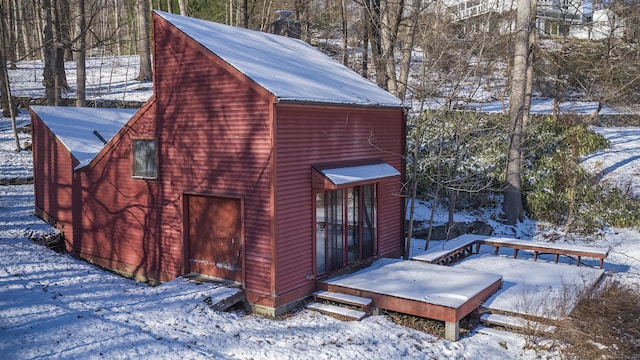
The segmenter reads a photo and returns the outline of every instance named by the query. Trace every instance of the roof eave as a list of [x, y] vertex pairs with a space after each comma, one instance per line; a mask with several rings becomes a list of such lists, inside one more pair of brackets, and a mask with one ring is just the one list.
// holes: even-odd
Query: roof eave
[[331, 106], [348, 107], [371, 108], [383, 108], [387, 109], [391, 108], [404, 109], [407, 107], [401, 103], [394, 104], [390, 103], [369, 103], [347, 102], [339, 102], [327, 100], [313, 99], [295, 99], [276, 97], [275, 99], [275, 103], [285, 104], [302, 105], [316, 105]]

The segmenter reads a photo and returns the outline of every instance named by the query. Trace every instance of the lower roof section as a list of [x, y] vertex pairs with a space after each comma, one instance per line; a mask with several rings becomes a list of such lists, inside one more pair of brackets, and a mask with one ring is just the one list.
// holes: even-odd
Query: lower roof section
[[314, 188], [321, 188], [329, 190], [368, 184], [399, 176], [402, 174], [391, 165], [380, 160], [369, 160], [358, 163], [350, 162], [319, 165], [313, 165], [313, 182]]

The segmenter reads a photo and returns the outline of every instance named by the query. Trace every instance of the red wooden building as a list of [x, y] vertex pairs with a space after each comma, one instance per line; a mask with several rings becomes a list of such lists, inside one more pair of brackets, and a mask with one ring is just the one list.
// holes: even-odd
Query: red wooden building
[[404, 202], [400, 194], [404, 170], [405, 122], [401, 101], [305, 43], [295, 39], [237, 28], [162, 12], [153, 13], [154, 42], [154, 96], [135, 113], [126, 110], [32, 107], [36, 213], [63, 230], [68, 252], [139, 280], [164, 281], [192, 272], [241, 283], [254, 309], [279, 315], [315, 290], [316, 280], [370, 258], [401, 256], [403, 243]]

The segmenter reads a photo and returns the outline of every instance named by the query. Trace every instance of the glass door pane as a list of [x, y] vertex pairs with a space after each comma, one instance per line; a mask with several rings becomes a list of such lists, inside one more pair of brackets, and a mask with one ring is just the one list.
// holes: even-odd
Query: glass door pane
[[357, 188], [350, 188], [346, 190], [347, 202], [347, 221], [348, 231], [347, 236], [348, 258], [348, 262], [353, 262], [359, 258], [360, 250], [360, 244], [359, 240], [360, 236], [359, 231], [359, 198]]
[[342, 190], [326, 192], [327, 198], [326, 196], [327, 217], [326, 222], [327, 230], [328, 252], [330, 267], [326, 270], [328, 271], [340, 268], [344, 265], [344, 255], [343, 250], [344, 246], [343, 201]]
[[377, 226], [376, 223], [376, 208], [375, 189], [375, 185], [370, 185], [362, 186], [362, 195], [363, 199], [362, 204], [363, 209], [362, 214], [363, 219], [362, 223], [363, 231], [362, 257], [367, 258], [375, 255]]
[[326, 216], [325, 197], [325, 193], [316, 194], [316, 274], [322, 274], [326, 272]]

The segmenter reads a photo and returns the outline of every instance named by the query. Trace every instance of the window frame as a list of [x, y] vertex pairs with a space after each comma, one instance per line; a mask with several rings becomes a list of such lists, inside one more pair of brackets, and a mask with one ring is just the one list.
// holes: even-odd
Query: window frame
[[[132, 165], [131, 163], [132, 178], [137, 179], [154, 180], [158, 180], [158, 167], [159, 163], [158, 158], [158, 152], [157, 139], [153, 138], [137, 138], [132, 140], [132, 151], [131, 149], [132, 157]], [[149, 142], [153, 143], [153, 158], [154, 159], [149, 159], [151, 151], [148, 151], [145, 155], [147, 164], [151, 160], [152, 160], [155, 172], [151, 174], [148, 168], [144, 170], [144, 173], [138, 173], [137, 162], [137, 154], [140, 149], [136, 145], [140, 142]]]

